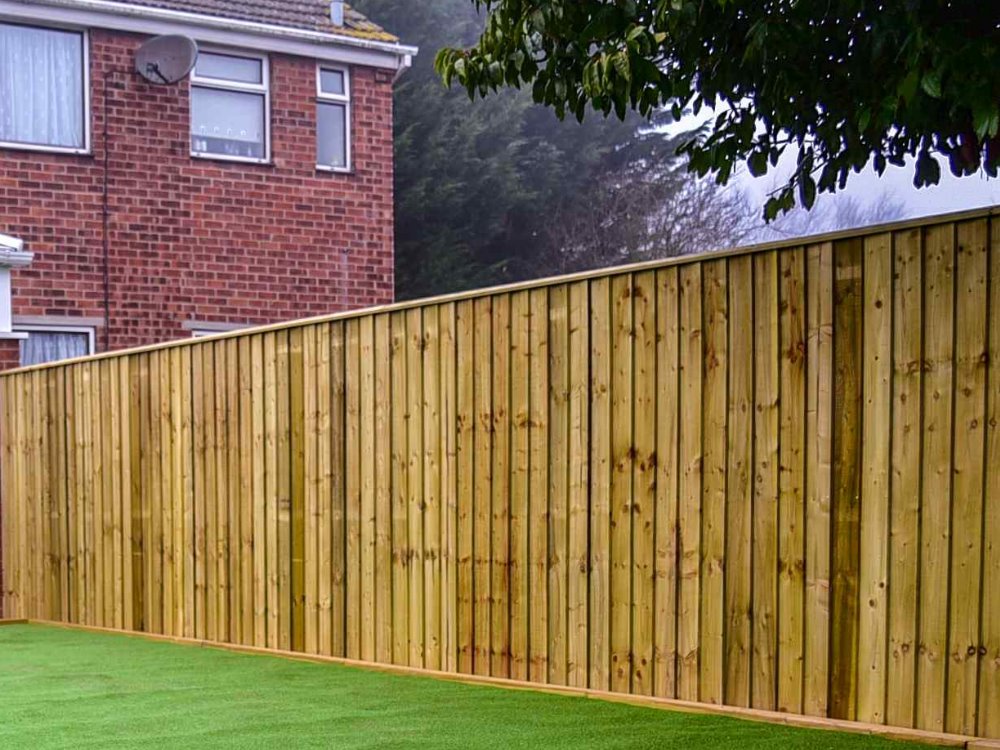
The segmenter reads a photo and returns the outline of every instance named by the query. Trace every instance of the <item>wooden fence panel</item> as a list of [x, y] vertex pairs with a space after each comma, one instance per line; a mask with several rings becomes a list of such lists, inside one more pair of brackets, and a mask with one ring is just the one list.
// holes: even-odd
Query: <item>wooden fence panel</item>
[[3, 616], [39, 618], [555, 684], [1000, 737], [1000, 431], [1000, 221], [991, 209], [774, 246], [667, 261], [219, 336], [0, 373], [0, 604]]

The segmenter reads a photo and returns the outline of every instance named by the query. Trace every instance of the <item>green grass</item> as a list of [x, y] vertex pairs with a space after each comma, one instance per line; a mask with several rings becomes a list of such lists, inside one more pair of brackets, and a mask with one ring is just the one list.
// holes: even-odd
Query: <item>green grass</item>
[[389, 675], [336, 665], [304, 663], [275, 657], [234, 653], [109, 634], [98, 634], [32, 625], [0, 626], [0, 748], [166, 747], [187, 748], [436, 748], [647, 748], [735, 748], [826, 749], [927, 747], [862, 736], [776, 726], [721, 717], [680, 713], [572, 697], [460, 684], [419, 677]]

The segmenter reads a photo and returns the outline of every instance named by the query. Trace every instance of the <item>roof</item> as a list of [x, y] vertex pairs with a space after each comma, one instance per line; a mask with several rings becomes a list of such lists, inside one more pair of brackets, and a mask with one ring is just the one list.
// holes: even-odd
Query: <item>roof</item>
[[385, 42], [398, 42], [398, 38], [383, 29], [349, 6], [345, 6], [345, 22], [343, 26], [335, 26], [330, 19], [330, 0], [112, 0], [125, 5], [156, 8], [193, 14], [266, 24], [281, 27], [306, 30]]

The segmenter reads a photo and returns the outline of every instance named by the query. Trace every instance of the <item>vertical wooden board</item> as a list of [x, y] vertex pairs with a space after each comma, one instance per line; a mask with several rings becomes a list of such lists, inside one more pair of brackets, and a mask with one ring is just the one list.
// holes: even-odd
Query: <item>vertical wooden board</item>
[[142, 397], [141, 432], [144, 494], [146, 498], [146, 505], [143, 516], [145, 600], [144, 613], [145, 632], [157, 633], [162, 632], [162, 602], [160, 584], [160, 571], [162, 551], [162, 542], [160, 536], [160, 490], [158, 481], [160, 456], [159, 449], [159, 352], [152, 352], [143, 356], [142, 372], [144, 376]]
[[703, 407], [704, 431], [703, 440], [702, 553], [701, 559], [702, 599], [700, 642], [701, 649], [699, 699], [706, 703], [721, 703], [723, 699], [724, 655], [724, 575], [726, 510], [728, 333], [727, 261], [706, 261], [703, 266], [704, 376]]
[[[390, 324], [391, 342], [390, 350], [391, 362], [392, 426], [392, 594], [393, 606], [392, 621], [393, 643], [392, 647], [393, 663], [401, 665], [409, 665], [409, 573], [410, 561], [408, 531], [408, 448], [406, 395], [407, 391], [407, 356], [406, 317], [404, 312], [391, 314]], [[471, 595], [471, 580], [469, 586], [463, 589], [467, 597]]]
[[[69, 527], [71, 520], [68, 509], [69, 501], [68, 466], [70, 447], [67, 437], [67, 389], [66, 380], [68, 369], [64, 367], [54, 373], [54, 413], [52, 418], [55, 439], [53, 452], [57, 463], [55, 498], [57, 504], [56, 521], [58, 528], [58, 553], [60, 592], [59, 614], [61, 622], [70, 622], [71, 600], [69, 561], [70, 556]], [[123, 540], [124, 554], [128, 556], [125, 566], [123, 586], [125, 595], [132, 603], [131, 553], [131, 515], [125, 507], [123, 511], [123, 527], [127, 535]], [[126, 608], [123, 625], [127, 629], [132, 629], [131, 609]], [[131, 474], [123, 474], [122, 481], [125, 488], [129, 487]], [[122, 369], [123, 384], [129, 384], [128, 369]], [[126, 461], [130, 460], [131, 454], [130, 449], [126, 453]], [[127, 407], [127, 392], [122, 398]], [[128, 364], [128, 359], [123, 357], [122, 362]], [[123, 473], [129, 465], [125, 463], [123, 467]]]
[[980, 667], [980, 608], [982, 565], [985, 397], [987, 372], [988, 288], [987, 223], [985, 219], [957, 224], [956, 296], [954, 358], [954, 410], [951, 574], [948, 637], [947, 714], [945, 724], [946, 731], [971, 735], [976, 733], [978, 722], [978, 675]]
[[924, 337], [922, 406], [923, 410], [923, 450], [922, 467], [920, 553], [918, 624], [916, 727], [943, 732], [945, 726], [948, 608], [949, 594], [949, 553], [952, 477], [952, 422], [954, 291], [954, 228], [951, 224], [927, 228], [924, 246]]
[[375, 659], [375, 491], [375, 440], [374, 323], [372, 316], [364, 316], [359, 321], [360, 352], [359, 367], [360, 406], [359, 423], [360, 450], [358, 458], [360, 463], [360, 602], [360, 659], [371, 662]]
[[245, 502], [252, 502], [252, 524], [253, 536], [252, 549], [253, 571], [253, 644], [264, 648], [267, 644], [267, 576], [266, 559], [267, 543], [265, 474], [264, 379], [264, 344], [262, 335], [258, 334], [250, 337], [250, 353], [251, 391], [250, 408], [252, 487], [252, 498], [245, 498]]
[[[129, 493], [123, 513], [128, 513], [125, 532], [131, 534], [124, 547], [130, 559], [126, 567], [126, 592], [130, 592], [132, 606], [126, 609], [125, 629], [140, 631], [145, 629], [144, 615], [145, 609], [144, 555], [145, 541], [143, 535], [145, 525], [143, 520], [148, 506], [143, 500], [142, 445], [141, 441], [142, 383], [144, 378], [148, 381], [148, 372], [143, 369], [144, 356], [134, 355], [122, 359], [122, 378], [128, 380], [128, 393], [122, 396], [128, 400], [128, 482], [123, 475], [123, 487], [128, 487]], [[68, 389], [64, 388], [64, 395], [68, 398]], [[68, 369], [62, 372], [68, 377]], [[72, 524], [68, 524], [68, 534]]]
[[346, 483], [346, 501], [345, 505], [346, 537], [345, 612], [346, 630], [346, 653], [348, 658], [361, 659], [361, 624], [362, 620], [361, 577], [361, 445], [360, 321], [355, 318], [345, 322], [346, 347], [345, 361], [346, 425], [345, 431], [346, 459], [345, 469]]
[[[803, 248], [783, 252], [780, 257], [780, 385], [779, 485], [778, 672], [777, 709], [801, 714], [803, 702], [803, 642], [805, 543], [806, 377], [806, 252]], [[891, 300], [887, 297], [883, 303], [888, 306]]]
[[[24, 518], [21, 532], [24, 536], [22, 584], [25, 616], [32, 618], [39, 616], [44, 592], [41, 557], [42, 543], [40, 522], [43, 512], [41, 505], [41, 494], [42, 488], [38, 472], [34, 470], [40, 447], [37, 428], [36, 415], [41, 416], [33, 385], [34, 373], [28, 372], [19, 377], [21, 384], [21, 399], [24, 403], [23, 420], [19, 430], [23, 431], [21, 466], [20, 478]], [[94, 538], [97, 573], [94, 579], [97, 598], [97, 621], [101, 622], [103, 617], [102, 554], [102, 518], [100, 498], [101, 484], [99, 473], [95, 473], [93, 479], [94, 505]], [[100, 430], [91, 422], [92, 435], [100, 439]], [[96, 376], [93, 381], [96, 387], [97, 380]], [[98, 441], [98, 458], [100, 453]]]
[[[529, 292], [520, 290], [511, 296], [510, 418], [511, 422], [510, 469], [510, 562], [511, 660], [510, 678], [518, 680], [529, 680], [529, 662], [528, 637], [530, 613], [529, 602], [529, 489], [530, 379], [530, 319]], [[442, 349], [444, 346], [444, 331], [442, 327]], [[582, 532], [586, 539], [586, 527]]]
[[[120, 364], [125, 358], [107, 360], [109, 372], [109, 390], [107, 408], [110, 414], [111, 448], [111, 482], [112, 526], [113, 533], [111, 574], [113, 579], [113, 616], [112, 623], [115, 628], [122, 629], [124, 624], [125, 593], [123, 564], [125, 555], [123, 544], [123, 448], [126, 444], [123, 438], [127, 437], [127, 429], [123, 431], [123, 419], [127, 419], [127, 414], [122, 411], [122, 386]], [[57, 471], [49, 475], [53, 477], [59, 476]], [[53, 536], [58, 537], [58, 525]], [[50, 378], [57, 371], [49, 371]], [[128, 463], [126, 453], [124, 463]]]
[[243, 643], [242, 574], [242, 547], [241, 526], [243, 521], [241, 512], [243, 483], [241, 476], [240, 447], [242, 439], [240, 427], [240, 359], [237, 338], [229, 338], [224, 341], [226, 350], [226, 428], [227, 432], [226, 451], [227, 474], [228, 556], [227, 586], [228, 598], [228, 640], [233, 643]]
[[[589, 688], [607, 691], [610, 687], [610, 587], [611, 449], [611, 370], [612, 364], [611, 325], [611, 294], [609, 277], [600, 277], [590, 281], [590, 456], [590, 489], [589, 672]], [[531, 467], [534, 472], [536, 456], [532, 455]]]
[[[22, 376], [15, 375], [10, 377], [10, 389], [13, 453], [12, 479], [13, 517], [12, 521], [13, 535], [13, 549], [11, 569], [11, 584], [13, 603], [13, 616], [21, 618], [28, 616], [26, 546], [27, 510], [25, 506], [26, 496], [24, 484], [25, 476], [25, 453], [24, 414], [25, 402], [22, 385]], [[82, 618], [86, 621], [89, 616], [86, 585], [88, 581], [87, 569], [88, 565], [85, 540], [80, 542], [83, 550], [80, 581]], [[80, 431], [78, 453], [81, 457], [85, 454], [86, 421], [81, 413], [76, 422]], [[80, 493], [81, 541], [86, 539], [86, 514], [84, 493]], [[82, 370], [81, 366], [81, 400], [88, 393], [83, 387]], [[89, 481], [82, 477], [81, 488], [89, 487]]]
[[346, 486], [346, 424], [345, 415], [346, 403], [345, 380], [345, 332], [343, 322], [335, 322], [331, 324], [330, 337], [331, 383], [331, 430], [330, 439], [332, 472], [331, 483], [331, 610], [332, 614], [331, 651], [335, 656], [346, 656], [346, 593], [345, 589], [346, 571]]
[[657, 290], [656, 352], [657, 364], [656, 395], [656, 478], [654, 620], [654, 696], [672, 698], [676, 695], [678, 556], [678, 496], [679, 332], [679, 281], [676, 267], [658, 270], [656, 277]]
[[177, 575], [176, 570], [178, 561], [174, 544], [177, 537], [175, 530], [177, 507], [175, 486], [179, 479], [175, 458], [179, 446], [175, 445], [175, 434], [174, 424], [178, 415], [174, 409], [172, 350], [166, 349], [159, 352], [159, 366], [160, 388], [159, 392], [160, 472], [159, 476], [162, 524], [161, 531], [163, 554], [162, 586], [163, 590], [163, 612], [162, 633], [166, 635], [182, 635], [175, 629], [179, 610], [177, 596], [183, 593], [176, 590]]
[[424, 558], [423, 537], [424, 515], [423, 458], [423, 378], [421, 354], [423, 347], [422, 310], [414, 307], [406, 312], [407, 380], [407, 396], [405, 402], [407, 410], [408, 455], [407, 459], [408, 489], [407, 507], [408, 512], [409, 566], [409, 666], [422, 667], [424, 663], [425, 638], [424, 633]]
[[318, 428], [317, 391], [319, 384], [317, 378], [316, 324], [302, 327], [303, 347], [303, 446], [304, 477], [303, 482], [304, 504], [304, 547], [303, 554], [304, 576], [304, 650], [308, 653], [319, 653], [319, 506], [320, 502], [318, 494], [319, 484], [317, 457]]
[[889, 481], [891, 421], [892, 311], [892, 241], [890, 233], [867, 237], [863, 244], [863, 290], [862, 309], [863, 331], [863, 389], [861, 506], [860, 511], [859, 622], [857, 719], [871, 723], [885, 722], [888, 606]]
[[389, 315], [378, 315], [374, 321], [375, 352], [374, 393], [375, 422], [374, 449], [375, 471], [375, 563], [375, 659], [383, 663], [392, 663], [392, 628], [393, 620], [392, 597], [392, 478], [391, 416], [394, 403], [391, 396], [390, 351], [391, 340]]
[[194, 638], [206, 639], [206, 544], [207, 540], [206, 511], [206, 431], [205, 427], [206, 413], [206, 405], [203, 384], [205, 375], [203, 367], [204, 360], [203, 353], [205, 346], [196, 346], [191, 349], [191, 361], [193, 458], [194, 570]]
[[50, 461], [50, 446], [54, 441], [51, 434], [51, 424], [49, 402], [48, 371], [34, 371], [32, 387], [36, 404], [35, 473], [37, 477], [38, 488], [39, 522], [38, 526], [41, 567], [39, 581], [39, 615], [47, 619], [58, 619], [52, 612], [53, 601], [58, 602], [58, 578], [53, 574], [55, 558], [53, 546], [53, 526], [54, 506], [52, 488], [53, 467]]
[[632, 535], [633, 427], [633, 348], [634, 336], [632, 275], [618, 275], [610, 279], [611, 306], [611, 431], [610, 560], [610, 690], [618, 692], [630, 692], [631, 684]]
[[678, 631], [677, 697], [684, 700], [698, 700], [701, 527], [702, 463], [702, 383], [703, 347], [702, 330], [702, 267], [700, 262], [680, 267], [680, 327], [679, 334], [680, 406], [678, 440], [679, 449], [679, 536]]
[[179, 354], [180, 408], [179, 422], [181, 430], [179, 443], [180, 453], [177, 461], [180, 465], [181, 491], [182, 537], [177, 548], [183, 549], [183, 565], [181, 569], [183, 592], [183, 611], [180, 623], [184, 637], [193, 638], [195, 633], [195, 577], [194, 573], [195, 555], [194, 512], [193, 438], [192, 423], [192, 371], [191, 346], [186, 346], [177, 350]]
[[423, 462], [424, 524], [423, 531], [424, 625], [425, 641], [424, 666], [429, 669], [441, 669], [441, 512], [442, 504], [441, 481], [440, 380], [440, 333], [437, 307], [429, 306], [424, 309], [423, 318], [422, 366], [423, 374]]
[[[314, 383], [317, 413], [315, 443], [309, 449], [315, 452], [316, 474], [317, 521], [318, 526], [317, 545], [317, 623], [318, 652], [323, 655], [333, 655], [333, 619], [334, 615], [332, 593], [334, 562], [334, 541], [332, 537], [333, 483], [333, 472], [343, 470], [340, 465], [334, 466], [332, 449], [333, 417], [331, 398], [332, 394], [331, 329], [329, 324], [316, 324], [316, 375]], [[268, 538], [270, 547], [272, 526], [269, 520]], [[273, 526], [276, 550], [276, 525]]]
[[[457, 671], [458, 648], [457, 617], [458, 586], [457, 577], [458, 554], [457, 540], [458, 501], [457, 492], [457, 376], [455, 303], [447, 303], [439, 306], [440, 346], [440, 418], [442, 441], [441, 473], [442, 485], [442, 574], [443, 578], [441, 602], [442, 640], [442, 670], [450, 672]], [[522, 653], [526, 656], [526, 643]]]
[[830, 512], [832, 429], [833, 271], [833, 251], [831, 243], [807, 247], [807, 314], [806, 455], [806, 554], [804, 681], [803, 696], [805, 713], [818, 716], [826, 716], [828, 703], [829, 605], [830, 577]]
[[[61, 591], [59, 535], [59, 509], [58, 486], [62, 451], [59, 446], [56, 428], [57, 420], [55, 416], [57, 412], [56, 391], [58, 370], [39, 371], [44, 417], [44, 430], [42, 434], [45, 474], [43, 482], [44, 523], [43, 527], [45, 576], [44, 585], [44, 615], [48, 620], [61, 620]], [[120, 616], [121, 591], [119, 577], [117, 590]], [[120, 537], [118, 543], [118, 571], [120, 574]], [[121, 627], [120, 618], [116, 627]], [[114, 398], [118, 395], [115, 389]]]
[[239, 502], [238, 507], [240, 518], [239, 553], [240, 563], [239, 571], [240, 589], [240, 643], [254, 646], [258, 628], [258, 618], [256, 609], [254, 576], [255, 562], [254, 544], [256, 499], [254, 495], [254, 474], [253, 457], [254, 449], [252, 388], [253, 372], [253, 360], [250, 336], [238, 337], [239, 410]]
[[[28, 490], [30, 479], [28, 464], [29, 439], [26, 428], [30, 425], [30, 412], [26, 415], [29, 400], [26, 390], [27, 378], [22, 374], [13, 376], [14, 387], [13, 400], [15, 416], [14, 434], [16, 438], [14, 475], [15, 531], [16, 538], [13, 571], [13, 585], [16, 604], [15, 611], [18, 618], [30, 617], [32, 613], [29, 547], [31, 516], [31, 496]], [[85, 473], [83, 506], [86, 546], [83, 581], [86, 607], [84, 611], [89, 622], [92, 610], [92, 579], [90, 553], [93, 549], [92, 514], [88, 506], [90, 475]], [[85, 457], [89, 447], [89, 368], [86, 367], [83, 392], [85, 409], [83, 451]]]
[[0, 429], [0, 452], [3, 458], [3, 471], [0, 471], [0, 525], [0, 564], [3, 568], [4, 575], [0, 589], [0, 612], [4, 618], [14, 618], [16, 611], [16, 600], [14, 594], [13, 581], [16, 564], [16, 555], [14, 551], [16, 542], [16, 488], [13, 480], [15, 463], [13, 443], [14, 439], [14, 421], [12, 417], [12, 406], [14, 399], [11, 393], [12, 375], [0, 379], [0, 405], [2, 405], [3, 429]]
[[218, 608], [219, 586], [218, 567], [219, 563], [218, 508], [222, 497], [218, 494], [217, 436], [216, 429], [217, 419], [215, 398], [216, 382], [215, 343], [207, 343], [199, 348], [200, 356], [199, 378], [196, 387], [200, 387], [202, 394], [202, 461], [204, 474], [201, 480], [203, 496], [201, 508], [203, 515], [202, 524], [204, 528], [203, 576], [204, 586], [203, 598], [204, 604], [204, 638], [215, 641], [218, 637]]
[[230, 613], [229, 542], [230, 538], [229, 517], [229, 497], [228, 434], [227, 430], [228, 422], [228, 344], [226, 340], [214, 341], [215, 412], [216, 514], [217, 542], [216, 570], [217, 584], [216, 617], [216, 638], [223, 643], [229, 639], [230, 625]]
[[187, 613], [187, 592], [184, 585], [188, 551], [190, 547], [185, 534], [186, 516], [184, 505], [188, 479], [185, 469], [184, 420], [184, 369], [181, 361], [183, 349], [170, 349], [168, 356], [170, 364], [170, 466], [171, 507], [173, 512], [171, 527], [173, 536], [171, 542], [171, 554], [174, 589], [174, 614], [173, 635], [184, 636]]
[[[87, 457], [90, 469], [88, 473], [90, 523], [89, 521], [90, 565], [91, 624], [99, 626], [105, 625], [105, 585], [104, 564], [105, 556], [104, 533], [104, 487], [103, 416], [100, 361], [91, 361], [85, 366], [88, 377], [88, 430]], [[34, 406], [30, 388], [30, 375], [23, 378], [26, 421], [26, 440], [25, 467], [30, 471], [30, 458], [32, 431], [34, 424]], [[30, 472], [27, 478], [28, 503], [27, 524], [29, 531], [35, 524], [35, 510], [34, 472]], [[34, 616], [35, 567], [31, 565], [28, 572], [31, 589], [28, 593], [28, 601], [32, 604], [28, 614]], [[29, 555], [33, 556], [35, 535], [29, 533]]]
[[278, 508], [277, 529], [278, 581], [278, 647], [285, 650], [292, 650], [292, 447], [291, 364], [290, 337], [288, 331], [281, 331], [277, 333], [276, 348], [277, 404], [277, 474], [276, 487]]
[[490, 675], [497, 677], [508, 677], [510, 644], [509, 575], [510, 425], [509, 419], [510, 333], [510, 301], [508, 295], [498, 295], [493, 298], [492, 324], [493, 356], [492, 401], [492, 431], [493, 435], [491, 513], [491, 597], [490, 616], [491, 620]]
[[529, 401], [530, 426], [529, 435], [529, 534], [528, 547], [529, 625], [528, 640], [530, 681], [543, 684], [548, 682], [549, 658], [548, 625], [549, 621], [548, 540], [549, 508], [548, 504], [549, 464], [548, 458], [549, 406], [549, 289], [541, 288], [529, 292], [530, 326]]
[[656, 441], [657, 353], [657, 288], [655, 271], [637, 273], [634, 278], [634, 333], [633, 520], [632, 616], [632, 693], [652, 696], [654, 687], [655, 535], [656, 470], [658, 458]]
[[778, 266], [776, 252], [754, 256], [754, 347], [755, 351], [754, 434], [754, 481], [752, 563], [753, 570], [752, 595], [753, 612], [751, 666], [751, 704], [754, 708], [774, 710], [776, 697], [777, 618], [778, 510], [778, 419], [779, 381]]
[[305, 561], [306, 489], [305, 460], [306, 448], [305, 375], [304, 333], [302, 327], [289, 330], [289, 403], [290, 425], [290, 498], [291, 566], [290, 572], [291, 618], [291, 648], [295, 651], [305, 651], [305, 625], [306, 617], [305, 604]]
[[548, 460], [549, 464], [548, 512], [548, 683], [567, 684], [566, 658], [567, 612], [568, 492], [569, 405], [568, 401], [569, 379], [568, 363], [569, 330], [569, 302], [567, 285], [556, 285], [549, 290], [549, 432]]
[[14, 613], [14, 602], [11, 585], [14, 568], [11, 557], [13, 541], [13, 509], [14, 488], [11, 480], [13, 461], [11, 448], [12, 424], [9, 408], [12, 400], [8, 393], [8, 386], [12, 379], [8, 376], [0, 380], [0, 414], [3, 420], [3, 429], [0, 429], [0, 455], [2, 455], [4, 471], [0, 471], [0, 566], [5, 574], [0, 582], [0, 617], [11, 618]]
[[[111, 377], [111, 360], [106, 359], [99, 362], [99, 407], [103, 474], [100, 492], [102, 499], [102, 545], [104, 556], [104, 564], [100, 574], [104, 596], [104, 608], [103, 621], [107, 627], [114, 627], [115, 617], [115, 501], [115, 474], [114, 453], [115, 449], [117, 420], [112, 405], [113, 384]], [[38, 426], [42, 426], [42, 419], [36, 419]]]
[[569, 285], [569, 483], [567, 593], [568, 618], [567, 623], [567, 676], [569, 686], [587, 687], [589, 675], [588, 644], [589, 497], [589, 365], [590, 361], [589, 340], [589, 282], [580, 282]]
[[[476, 675], [489, 675], [491, 642], [490, 621], [491, 584], [490, 573], [490, 531], [492, 451], [492, 298], [484, 297], [474, 300], [474, 332], [473, 336], [474, 388], [473, 400], [474, 416], [473, 517], [472, 525], [473, 537], [473, 668]], [[411, 615], [414, 608], [411, 600]]]
[[751, 633], [753, 465], [754, 288], [752, 255], [730, 258], [728, 291], [729, 355], [727, 469], [725, 587], [725, 686], [724, 703], [747, 708], [750, 704], [751, 670]]
[[832, 555], [830, 683], [830, 716], [852, 720], [856, 717], [859, 610], [860, 520], [862, 412], [863, 276], [862, 240], [853, 239], [835, 243], [834, 330], [834, 415], [831, 508], [833, 549]]
[[889, 570], [888, 603], [889, 612], [886, 723], [895, 726], [912, 727], [914, 722], [915, 667], [917, 633], [917, 565], [919, 557], [918, 530], [920, 506], [922, 295], [921, 229], [913, 229], [895, 233], [893, 239], [893, 294], [892, 433], [891, 437]]
[[994, 709], [1000, 702], [1000, 222], [994, 216], [990, 222], [989, 276], [990, 284], [988, 307], [989, 332], [986, 437], [983, 555], [983, 581], [981, 609], [981, 631], [982, 659], [979, 678], [979, 725], [977, 731], [980, 736], [1000, 738], [1000, 713]]
[[[475, 438], [474, 368], [467, 365], [474, 360], [474, 308], [471, 300], [457, 302], [455, 308], [456, 342], [456, 432], [457, 540], [457, 598], [456, 602], [457, 672], [470, 675], [474, 670], [474, 509], [473, 505]], [[397, 554], [396, 527], [401, 524], [394, 513], [394, 557], [401, 557], [405, 567], [405, 542]], [[398, 393], [397, 380], [395, 317], [394, 319], [393, 393]], [[398, 588], [394, 571], [394, 607], [398, 606]], [[400, 489], [394, 489], [394, 511], [398, 506], [396, 498], [402, 494]], [[405, 369], [399, 379], [399, 388], [405, 389]], [[400, 630], [399, 618], [394, 613], [394, 628], [398, 634]], [[397, 448], [395, 409], [394, 414], [394, 454]], [[395, 646], [394, 659], [400, 661]], [[405, 447], [400, 445], [400, 454], [405, 453]], [[402, 621], [405, 631], [405, 614]]]
[[278, 539], [279, 494], [278, 487], [278, 426], [277, 339], [275, 333], [268, 333], [263, 336], [262, 348], [263, 364], [263, 403], [264, 455], [263, 462], [264, 474], [265, 558], [266, 584], [266, 643], [268, 648], [279, 649], [279, 621], [280, 617]]

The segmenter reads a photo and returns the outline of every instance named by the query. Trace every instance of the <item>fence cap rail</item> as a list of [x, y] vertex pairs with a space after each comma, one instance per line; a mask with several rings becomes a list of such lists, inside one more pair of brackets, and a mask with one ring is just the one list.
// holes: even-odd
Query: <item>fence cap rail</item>
[[0, 379], [14, 375], [96, 361], [130, 356], [184, 346], [195, 346], [214, 341], [292, 329], [329, 322], [346, 320], [486, 297], [612, 276], [776, 250], [813, 246], [889, 233], [929, 227], [937, 225], [1000, 216], [1000, 203], [988, 207], [926, 216], [787, 239], [602, 268], [562, 275], [368, 307], [271, 324], [248, 327], [195, 338], [180, 339], [6, 370], [0, 373]]

